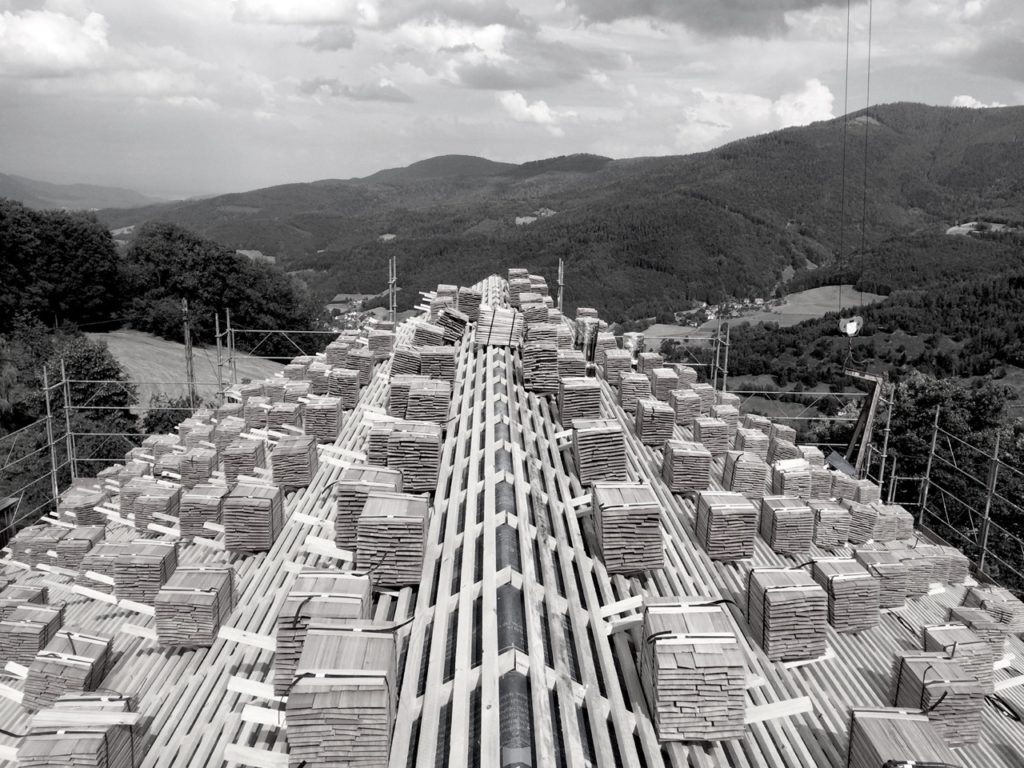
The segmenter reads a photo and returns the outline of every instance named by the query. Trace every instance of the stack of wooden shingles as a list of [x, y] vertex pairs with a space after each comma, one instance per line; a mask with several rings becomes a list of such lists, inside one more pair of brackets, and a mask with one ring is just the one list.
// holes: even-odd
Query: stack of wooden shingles
[[802, 460], [810, 470], [810, 465], [803, 456], [800, 450], [793, 442], [777, 437], [770, 438], [768, 454], [768, 462], [772, 463], [789, 460]]
[[689, 389], [677, 389], [669, 392], [669, 403], [675, 413], [676, 424], [690, 426], [694, 420], [700, 416], [701, 398], [697, 393]]
[[736, 560], [752, 557], [757, 528], [757, 509], [751, 502], [740, 494], [728, 492], [704, 491], [699, 494], [696, 507], [695, 536], [710, 558], [717, 560]]
[[292, 584], [278, 617], [274, 683], [274, 695], [287, 696], [295, 675], [295, 670], [300, 658], [308, 629], [312, 625], [328, 625], [339, 626], [371, 619], [373, 603], [372, 586], [369, 576], [333, 571], [307, 570], [299, 573]]
[[0, 669], [10, 661], [25, 666], [30, 665], [37, 654], [44, 649], [64, 624], [64, 608], [23, 603], [10, 609], [0, 621]]
[[880, 501], [881, 490], [877, 484], [867, 478], [863, 478], [857, 481], [856, 486], [855, 500], [861, 503], [868, 504]]
[[[649, 377], [653, 370], [662, 367], [664, 361], [662, 355], [656, 352], [648, 352], [642, 351], [642, 336], [640, 346], [636, 352], [637, 367], [637, 371]], [[624, 336], [624, 347], [630, 349], [626, 345]]]
[[316, 439], [308, 434], [281, 437], [271, 455], [273, 483], [285, 489], [307, 487], [311, 482], [319, 466]]
[[386, 586], [405, 586], [419, 584], [425, 555], [428, 518], [427, 496], [374, 491], [368, 494], [357, 524], [357, 567], [369, 572], [375, 584]]
[[442, 425], [447, 422], [452, 393], [451, 382], [432, 379], [423, 379], [411, 383], [406, 400], [406, 410], [403, 416], [409, 420], [433, 422]]
[[691, 491], [704, 491], [709, 488], [713, 456], [701, 443], [676, 440], [671, 440], [666, 443], [663, 460], [662, 476], [666, 484], [673, 493], [683, 493]]
[[478, 291], [474, 289], [460, 286], [457, 293], [457, 309], [466, 315], [470, 322], [477, 322], [480, 314], [480, 307], [482, 299], [482, 294]]
[[759, 499], [765, 495], [768, 475], [768, 466], [763, 460], [753, 453], [747, 453], [740, 451], [730, 451], [726, 453], [723, 475], [723, 484], [727, 490], [744, 495], [749, 498]]
[[671, 406], [667, 403], [654, 399], [639, 399], [636, 405], [636, 433], [643, 444], [661, 447], [664, 443], [672, 438], [675, 420], [675, 415]]
[[429, 319], [432, 323], [437, 321], [441, 313], [446, 309], [454, 309], [457, 299], [457, 286], [446, 284], [439, 284], [433, 296], [430, 300], [429, 311]]
[[240, 475], [254, 476], [256, 467], [266, 469], [266, 450], [264, 441], [256, 440], [241, 439], [236, 441], [223, 451], [222, 457], [224, 474], [226, 481], [229, 485], [237, 482]]
[[470, 321], [468, 315], [460, 311], [453, 308], [445, 308], [439, 315], [437, 325], [443, 329], [443, 343], [450, 345], [454, 345], [463, 338]]
[[220, 420], [216, 426], [212, 436], [214, 445], [219, 455], [230, 445], [237, 440], [244, 431], [246, 431], [245, 419], [234, 416], [229, 416]]
[[922, 546], [916, 547], [918, 556], [927, 557], [932, 561], [934, 568], [933, 580], [945, 583], [955, 584], [962, 583], [966, 580], [969, 570], [969, 560], [962, 552], [954, 547], [946, 546]]
[[752, 429], [760, 431], [767, 437], [771, 436], [772, 423], [769, 418], [758, 414], [746, 413], [743, 417], [742, 426], [747, 429]]
[[522, 314], [514, 309], [483, 305], [480, 312], [480, 318], [476, 334], [477, 347], [496, 346], [518, 347], [522, 344], [525, 327], [525, 319]]
[[644, 334], [639, 332], [627, 332], [622, 334], [622, 342], [623, 348], [629, 351], [638, 361], [638, 370], [646, 373], [646, 371], [639, 367], [640, 365], [638, 356], [644, 352]]
[[306, 379], [309, 363], [304, 361], [300, 361], [299, 358], [294, 358], [291, 362], [285, 365], [282, 371], [283, 376], [287, 379], [292, 380], [301, 380]]
[[1011, 627], [1007, 624], [1000, 622], [994, 614], [980, 607], [954, 606], [949, 609], [947, 620], [966, 626], [989, 645], [993, 661], [999, 661], [1006, 652], [1008, 637], [1011, 633]]
[[368, 463], [380, 466], [386, 466], [388, 461], [388, 440], [392, 431], [399, 420], [382, 420], [372, 423], [367, 434], [367, 445], [366, 452]]
[[592, 419], [576, 419], [573, 423], [573, 454], [580, 483], [585, 486], [600, 480], [614, 481], [619, 480], [626, 480], [626, 460], [624, 435], [621, 426], [617, 420]]
[[226, 550], [234, 552], [260, 552], [269, 551], [283, 527], [284, 517], [284, 501], [281, 489], [272, 485], [238, 483], [224, 499], [222, 511], [222, 522], [225, 530], [224, 545]]
[[181, 457], [179, 467], [180, 481], [182, 486], [187, 489], [208, 481], [216, 470], [218, 465], [218, 455], [215, 449], [200, 447], [188, 449]]
[[360, 386], [360, 376], [359, 371], [350, 368], [338, 367], [331, 370], [328, 379], [328, 388], [327, 395], [337, 397], [341, 400], [343, 411], [355, 408], [359, 400]]
[[832, 471], [827, 467], [810, 464], [809, 468], [811, 479], [811, 487], [810, 496], [814, 498], [830, 498], [832, 485]]
[[524, 345], [522, 353], [522, 362], [524, 382], [524, 387], [528, 391], [540, 394], [554, 394], [558, 392], [559, 361], [557, 345], [556, 341], [535, 341], [531, 339]]
[[[368, 385], [372, 378], [375, 361], [374, 354], [367, 349], [360, 346], [349, 349], [347, 354], [345, 368], [350, 370], [354, 370], [358, 372], [358, 381], [360, 386], [364, 387]], [[329, 394], [337, 394], [330, 391]]]
[[884, 550], [857, 548], [855, 552], [856, 559], [878, 583], [879, 589], [879, 608], [896, 608], [904, 605], [907, 597], [907, 583], [908, 567], [896, 553]]
[[96, 690], [102, 682], [108, 671], [112, 646], [111, 638], [86, 634], [62, 629], [35, 658], [29, 667], [23, 690], [23, 705], [30, 710], [39, 710], [51, 705], [61, 696], [67, 693], [79, 693]]
[[592, 492], [595, 530], [599, 551], [608, 574], [633, 573], [662, 568], [664, 564], [664, 547], [660, 522], [661, 506], [651, 487], [644, 484], [599, 482], [594, 484]]
[[[556, 340], [559, 351], [568, 351], [573, 349], [574, 343], [574, 333], [572, 329], [559, 319], [557, 325]], [[580, 352], [580, 357], [585, 360], [585, 356]]]
[[[632, 359], [630, 353], [625, 350], [619, 350], [617, 339], [613, 333], [604, 331], [597, 331], [595, 346], [595, 363], [603, 368], [606, 361], [608, 352], [624, 352], [628, 356], [630, 370], [632, 363]], [[588, 329], [592, 326], [595, 330], [599, 327], [594, 320], [590, 318], [586, 318], [583, 322]], [[623, 361], [626, 357], [620, 355], [620, 360], [616, 365], [620, 370], [624, 364]], [[614, 384], [618, 383], [606, 375], [610, 383]]]
[[540, 295], [532, 293], [522, 293], [520, 299], [520, 308], [527, 324], [527, 335], [529, 335], [529, 328], [536, 325], [548, 323], [548, 307], [541, 299]]
[[254, 396], [247, 399], [243, 407], [243, 418], [248, 429], [261, 429], [267, 427], [267, 418], [272, 405], [271, 398], [264, 396]]
[[1011, 592], [1007, 589], [1002, 587], [984, 587], [976, 586], [968, 588], [963, 603], [967, 607], [979, 607], [989, 612], [1001, 623], [1007, 626], [1012, 634], [1024, 633], [1024, 604]]
[[77, 571], [83, 559], [90, 550], [105, 539], [105, 526], [78, 526], [68, 531], [66, 536], [56, 542], [54, 549], [57, 555], [57, 565], [68, 570]]
[[834, 629], [841, 633], [855, 633], [869, 629], [877, 625], [879, 620], [879, 584], [860, 563], [851, 558], [815, 559], [812, 565], [812, 577], [826, 591], [828, 598], [828, 618]]
[[309, 383], [309, 393], [313, 395], [327, 395], [329, 384], [329, 377], [332, 367], [324, 361], [318, 360], [310, 364], [307, 371], [307, 375]]
[[287, 699], [287, 735], [290, 766], [345, 766], [349, 768], [373, 768], [387, 765], [396, 710], [399, 681], [395, 636], [390, 632], [354, 631], [373, 626], [368, 622], [357, 622], [350, 627], [309, 626]]
[[267, 429], [285, 432], [285, 427], [301, 428], [304, 411], [303, 403], [280, 402], [274, 404], [268, 412], [267, 417]]
[[39, 564], [52, 564], [52, 559], [48, 553], [54, 549], [59, 541], [69, 533], [67, 528], [41, 524], [25, 528], [18, 532], [9, 542], [10, 554], [11, 559], [33, 567]]
[[96, 526], [106, 524], [107, 516], [96, 508], [106, 504], [108, 500], [107, 494], [100, 489], [80, 488], [71, 488], [62, 495], [58, 505], [58, 516], [78, 525]]
[[835, 549], [845, 546], [849, 538], [850, 514], [848, 510], [836, 503], [826, 500], [811, 500], [809, 504], [815, 513], [815, 524], [814, 543], [824, 549]]
[[343, 424], [343, 410], [341, 398], [329, 396], [313, 397], [306, 403], [304, 421], [304, 431], [319, 443], [332, 443], [339, 437]]
[[396, 348], [392, 356], [392, 362], [390, 373], [392, 378], [401, 375], [418, 375], [420, 372], [420, 354], [418, 350], [412, 347], [403, 345]]
[[101, 695], [81, 694], [64, 694], [50, 708], [43, 710], [33, 718], [29, 725], [28, 734], [18, 748], [18, 764], [25, 768], [137, 768], [145, 755], [145, 740], [139, 725], [139, 714], [133, 712], [130, 697], [107, 693]]
[[840, 499], [855, 499], [857, 490], [857, 480], [843, 472], [838, 470], [831, 471], [832, 481], [832, 485], [830, 497]]
[[801, 458], [778, 461], [772, 463], [772, 490], [774, 494], [781, 495], [796, 496], [806, 498], [810, 496], [811, 488], [811, 472], [807, 461]]
[[761, 501], [760, 534], [774, 552], [785, 554], [803, 553], [810, 551], [814, 530], [814, 511], [801, 499], [784, 496], [766, 496]]
[[740, 415], [738, 410], [735, 406], [727, 404], [716, 404], [711, 407], [710, 416], [723, 422], [727, 425], [730, 443], [734, 440], [738, 428]]
[[966, 764], [944, 744], [941, 735], [925, 713], [900, 709], [855, 709], [851, 714], [847, 768], [878, 768], [882, 766], [932, 766], [936, 768], [957, 768]]
[[222, 516], [223, 499], [228, 494], [228, 487], [209, 484], [200, 484], [182, 494], [179, 521], [180, 535], [184, 538], [195, 537], [208, 538], [212, 537], [212, 531], [206, 527], [207, 522], [219, 526]]
[[928, 652], [940, 651], [961, 665], [966, 672], [977, 679], [986, 694], [993, 693], [993, 663], [999, 659], [993, 656], [993, 646], [985, 639], [963, 624], [956, 623], [936, 626], [924, 626], [922, 632], [922, 642], [924, 650]]
[[689, 366], [675, 363], [671, 366], [679, 378], [679, 386], [682, 388], [688, 388], [698, 381], [698, 377], [696, 370]]
[[919, 597], [928, 594], [934, 575], [934, 567], [932, 562], [929, 558], [919, 556], [914, 549], [907, 548], [904, 544], [886, 543], [888, 544], [878, 543], [876, 547], [892, 552], [906, 568], [905, 584], [907, 598]]
[[185, 566], [178, 568], [159, 591], [155, 599], [155, 621], [160, 645], [167, 647], [210, 647], [216, 639], [220, 628], [234, 606], [234, 573], [229, 566]]
[[346, 467], [334, 485], [334, 493], [336, 501], [336, 513], [334, 526], [336, 546], [345, 550], [354, 550], [357, 545], [357, 534], [358, 522], [368, 495], [372, 490], [387, 493], [403, 493], [402, 473], [397, 470], [368, 465]]
[[455, 381], [457, 363], [455, 347], [447, 346], [428, 346], [420, 348], [420, 374], [436, 379], [451, 382]]
[[956, 746], [977, 742], [980, 734], [986, 694], [984, 686], [957, 661], [946, 657], [946, 653], [909, 651], [898, 653], [894, 661], [891, 688], [893, 706], [924, 710], [938, 732], [949, 745]]
[[697, 393], [701, 400], [700, 411], [702, 415], [709, 415], [716, 402], [715, 391], [710, 384], [700, 382], [690, 383], [690, 388]]
[[442, 437], [442, 429], [440, 425], [425, 422], [406, 421], [395, 423], [388, 436], [387, 458], [386, 465], [401, 472], [404, 490], [412, 492], [433, 492], [438, 480], [441, 457]]
[[[114, 543], [105, 541], [95, 546], [83, 557], [79, 567], [79, 574], [74, 583], [78, 585], [109, 594], [113, 593], [114, 574], [117, 557], [124, 553], [130, 553], [134, 550], [132, 543]], [[99, 576], [96, 580], [92, 575]]]
[[558, 406], [560, 423], [564, 426], [571, 425], [574, 419], [594, 419], [600, 416], [601, 387], [597, 380], [584, 377], [562, 377], [559, 385]]
[[49, 589], [45, 586], [12, 583], [0, 591], [0, 621], [20, 606], [27, 604], [45, 605], [49, 598]]
[[429, 346], [440, 346], [444, 344], [444, 328], [434, 324], [423, 321], [420, 321], [414, 324], [413, 340], [413, 344], [418, 347]]
[[138, 540], [127, 545], [127, 548], [116, 556], [114, 562], [114, 592], [118, 598], [146, 604], [152, 604], [158, 592], [178, 566], [178, 555], [177, 546], [172, 542]]
[[675, 371], [670, 368], [661, 367], [651, 370], [649, 376], [652, 383], [652, 393], [655, 398], [664, 402], [669, 402], [671, 393], [679, 388], [679, 378]]
[[[373, 356], [376, 361], [380, 361], [385, 359], [390, 355], [393, 350], [395, 339], [395, 335], [392, 331], [382, 330], [369, 330], [367, 338], [367, 349]], [[442, 320], [447, 312], [455, 313], [454, 309], [448, 309], [442, 312]]]
[[[616, 348], [605, 349], [603, 356], [603, 376], [609, 383], [615, 386], [619, 385], [622, 377], [632, 373], [632, 360], [630, 352]], [[645, 376], [637, 375], [646, 382], [649, 390], [649, 381]]]
[[[637, 400], [651, 398], [651, 388], [650, 381], [644, 374], [626, 371], [619, 374], [618, 388], [619, 404], [627, 413], [635, 413]], [[609, 363], [613, 359], [610, 352], [606, 362], [606, 371]]]
[[731, 439], [728, 426], [724, 421], [706, 416], [701, 416], [692, 421], [692, 431], [693, 439], [704, 444], [713, 455], [725, 454], [729, 449]]
[[568, 349], [562, 349], [559, 341], [559, 348], [557, 353], [558, 369], [558, 374], [560, 378], [573, 377], [582, 377], [586, 376], [587, 368], [586, 360], [583, 351]]
[[407, 410], [409, 391], [414, 383], [430, 381], [429, 377], [420, 375], [404, 374], [391, 377], [387, 411], [390, 416], [400, 419], [405, 419]]
[[771, 661], [790, 661], [817, 658], [825, 654], [828, 616], [826, 593], [805, 570], [759, 569], [749, 570], [747, 582], [747, 619], [753, 634]]
[[705, 599], [696, 598], [649, 598], [645, 605], [639, 664], [640, 677], [646, 691], [658, 737], [662, 741], [717, 741], [742, 738], [745, 732], [746, 672], [742, 650], [723, 606], [707, 605]]
[[177, 520], [180, 514], [180, 503], [182, 488], [177, 485], [164, 484], [164, 480], [158, 484], [154, 484], [148, 487], [134, 499], [131, 505], [136, 529], [140, 531], [147, 531], [150, 524], [165, 525], [170, 521], [166, 518], [173, 518]]
[[527, 275], [514, 275], [510, 274], [508, 280], [509, 298], [509, 302], [512, 307], [519, 308], [521, 304], [521, 297], [523, 293], [528, 293], [532, 292], [532, 284]]

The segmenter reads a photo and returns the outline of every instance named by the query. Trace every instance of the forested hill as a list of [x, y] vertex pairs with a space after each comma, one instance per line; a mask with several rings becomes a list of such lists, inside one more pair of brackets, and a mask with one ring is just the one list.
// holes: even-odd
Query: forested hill
[[[833, 263], [839, 240], [843, 121], [838, 119], [747, 139], [698, 155], [619, 160], [579, 155], [515, 165], [459, 156], [442, 157], [358, 179], [295, 184], [164, 206], [101, 212], [101, 219], [114, 228], [154, 219], [181, 224], [232, 248], [260, 249], [289, 270], [313, 270], [322, 295], [343, 291], [377, 293], [386, 281], [388, 254], [396, 253], [405, 305], [439, 282], [465, 282], [516, 263], [553, 278], [559, 257], [566, 258], [569, 306], [596, 305], [611, 319], [648, 316], [683, 307], [685, 301], [768, 295], [789, 270]], [[867, 245], [899, 250], [906, 238], [939, 236], [959, 220], [1018, 221], [1024, 198], [1018, 170], [1024, 166], [1024, 107], [977, 110], [895, 104], [876, 107], [850, 120], [847, 149], [847, 223], [843, 264], [860, 237], [865, 131], [868, 135]], [[964, 263], [971, 263], [976, 240], [963, 238]], [[535, 217], [532, 223], [516, 225], [516, 217]]]

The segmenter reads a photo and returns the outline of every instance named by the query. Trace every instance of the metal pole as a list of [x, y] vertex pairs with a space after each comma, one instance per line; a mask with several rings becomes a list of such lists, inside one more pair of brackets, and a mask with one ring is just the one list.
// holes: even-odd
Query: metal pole
[[186, 361], [186, 374], [188, 389], [190, 407], [194, 414], [196, 406], [196, 396], [194, 366], [190, 328], [190, 319], [187, 299], [182, 298], [181, 302], [183, 318], [183, 325]]
[[397, 267], [396, 256], [393, 251], [389, 259], [389, 319], [392, 324], [397, 323]]
[[238, 384], [237, 365], [235, 357], [235, 339], [234, 330], [231, 323], [231, 318], [230, 309], [226, 307], [226, 318], [228, 349], [228, 361], [232, 379], [232, 384]]
[[77, 478], [77, 465], [74, 437], [72, 430], [71, 419], [71, 407], [70, 388], [66, 373], [65, 360], [61, 358], [60, 365], [64, 403], [64, 409], [66, 433], [66, 448], [68, 456], [68, 462], [72, 480]]
[[559, 312], [563, 312], [564, 284], [564, 261], [561, 257], [559, 260], [558, 275], [558, 308]]
[[217, 370], [218, 383], [218, 397], [223, 397], [226, 387], [223, 378], [222, 340], [221, 335], [219, 319], [219, 310], [215, 314], [215, 330]]
[[881, 457], [881, 468], [878, 483], [880, 488], [884, 487], [885, 467], [888, 456], [888, 447], [890, 435], [891, 421], [892, 413], [894, 406], [896, 390], [893, 386], [890, 398], [887, 402], [887, 414], [886, 423], [884, 431], [882, 452]]
[[893, 504], [895, 493], [895, 487], [897, 479], [897, 474], [896, 470], [898, 457], [894, 454], [892, 464], [892, 468], [890, 478], [890, 483], [887, 504]]
[[987, 558], [987, 544], [989, 536], [991, 503], [996, 490], [997, 478], [998, 480], [1000, 435], [996, 432], [995, 441], [988, 479], [985, 505], [983, 515], [979, 540], [981, 551], [978, 567], [980, 571], [984, 571]]
[[56, 506], [59, 496], [59, 486], [57, 474], [57, 461], [53, 429], [53, 418], [51, 404], [51, 394], [48, 375], [45, 365], [42, 372], [46, 417], [46, 431], [51, 463], [50, 470], [51, 487], [54, 503]]
[[933, 435], [927, 463], [922, 493], [918, 524], [923, 525], [930, 484], [930, 473], [937, 443], [937, 439], [939, 426], [940, 406], [936, 406], [936, 410], [933, 429]]
[[718, 375], [720, 367], [721, 341], [721, 318], [718, 318], [715, 341], [715, 356], [710, 378], [713, 389], [717, 389]]
[[724, 362], [722, 378], [722, 386], [721, 390], [723, 393], [727, 391], [727, 385], [729, 362], [729, 356], [731, 333], [731, 325], [727, 323], [726, 328], [725, 350], [724, 355]]

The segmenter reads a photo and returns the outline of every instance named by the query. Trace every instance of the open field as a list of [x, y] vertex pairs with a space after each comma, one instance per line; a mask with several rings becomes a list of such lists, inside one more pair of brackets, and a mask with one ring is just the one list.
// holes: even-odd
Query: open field
[[[120, 330], [107, 333], [88, 333], [89, 338], [105, 341], [114, 356], [126, 370], [131, 380], [139, 385], [139, 404], [147, 406], [152, 395], [161, 392], [173, 397], [186, 394], [185, 345], [138, 331]], [[216, 353], [214, 348], [195, 347], [193, 354], [198, 394], [204, 398], [212, 397], [217, 391], [217, 376]], [[275, 362], [254, 358], [239, 352], [235, 358], [239, 378], [265, 378], [281, 370], [282, 366]], [[230, 375], [225, 363], [224, 373], [226, 379]]]
[[[881, 301], [887, 297], [878, 294], [857, 292], [852, 285], [825, 286], [791, 294], [780, 305], [737, 318], [732, 318], [727, 321], [734, 324], [747, 323], [776, 322], [782, 327], [789, 327], [806, 320], [819, 318], [830, 312], [835, 312], [840, 305], [840, 292], [842, 308], [846, 309]], [[656, 351], [664, 338], [685, 338], [696, 334], [705, 335], [713, 332], [720, 321], [712, 320], [697, 328], [663, 324], [652, 325], [644, 333], [647, 348]]]

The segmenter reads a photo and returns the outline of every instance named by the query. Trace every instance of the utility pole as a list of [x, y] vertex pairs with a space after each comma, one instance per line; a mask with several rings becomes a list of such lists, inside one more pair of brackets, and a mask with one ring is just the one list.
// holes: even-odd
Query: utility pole
[[186, 373], [190, 408], [194, 414], [196, 407], [196, 393], [193, 354], [190, 327], [190, 319], [187, 299], [182, 298], [181, 303], [182, 307], [186, 363]]
[[561, 257], [559, 260], [558, 275], [558, 298], [557, 307], [560, 313], [564, 311], [563, 307], [564, 291], [564, 261]]
[[392, 324], [397, 323], [397, 265], [395, 252], [393, 250], [389, 258], [389, 319]]

